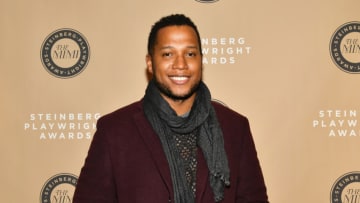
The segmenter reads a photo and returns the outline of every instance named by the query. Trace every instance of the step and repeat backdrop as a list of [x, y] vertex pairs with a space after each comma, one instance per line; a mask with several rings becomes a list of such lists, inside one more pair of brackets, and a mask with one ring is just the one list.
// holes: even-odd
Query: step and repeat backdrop
[[71, 203], [80, 170], [83, 165], [99, 117], [142, 98], [147, 83], [145, 60], [147, 37], [153, 23], [165, 15], [176, 13], [186, 14], [197, 24], [201, 35], [204, 57], [204, 81], [208, 84], [214, 98], [249, 118], [259, 157], [265, 178], [270, 202], [277, 203], [301, 203], [305, 202], [322, 203], [360, 203], [360, 93], [360, 0], [333, 1], [319, 0], [292, 1], [282, 0], [260, 1], [224, 0], [168, 0], [138, 1], [122, 0], [86, 1], [2, 0], [0, 4], [0, 33], [1, 103], [0, 124], [1, 128], [0, 153], [1, 161], [0, 186], [1, 202], [14, 203], [24, 202], [57, 203]]

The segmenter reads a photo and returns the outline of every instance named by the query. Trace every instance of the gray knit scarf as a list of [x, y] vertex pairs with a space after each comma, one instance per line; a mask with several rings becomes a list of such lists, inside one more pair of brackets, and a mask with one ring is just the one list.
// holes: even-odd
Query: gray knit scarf
[[147, 118], [160, 139], [167, 159], [169, 164], [173, 186], [175, 203], [191, 203], [195, 202], [194, 194], [188, 186], [184, 175], [185, 171], [179, 153], [176, 153], [176, 146], [174, 146], [174, 134], [184, 135], [193, 132], [197, 132], [197, 144], [201, 149], [205, 157], [210, 174], [209, 182], [214, 194], [214, 200], [219, 203], [224, 197], [224, 187], [230, 185], [229, 177], [230, 175], [227, 158], [224, 147], [223, 135], [218, 122], [215, 111], [211, 103], [211, 96], [209, 91], [205, 84], [201, 82], [197, 91], [195, 100], [188, 117], [179, 117], [175, 112], [163, 98], [153, 81], [150, 81], [146, 90], [143, 102], [144, 111]]

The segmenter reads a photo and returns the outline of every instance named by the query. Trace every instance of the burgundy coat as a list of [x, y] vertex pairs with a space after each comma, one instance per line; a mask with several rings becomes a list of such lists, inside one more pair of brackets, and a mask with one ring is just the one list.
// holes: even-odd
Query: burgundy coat
[[[141, 101], [118, 110], [99, 119], [96, 132], [93, 138], [84, 166], [81, 171], [72, 203], [165, 203], [174, 202], [171, 177], [169, 167], [159, 139], [144, 114]], [[213, 103], [224, 135], [225, 150], [229, 161], [231, 186], [225, 189], [224, 200], [220, 203], [244, 203], [267, 202], [266, 188], [255, 148], [248, 121], [245, 117], [217, 103]], [[212, 190], [209, 184], [209, 172], [203, 155], [199, 147], [198, 155], [196, 203], [214, 203]]]

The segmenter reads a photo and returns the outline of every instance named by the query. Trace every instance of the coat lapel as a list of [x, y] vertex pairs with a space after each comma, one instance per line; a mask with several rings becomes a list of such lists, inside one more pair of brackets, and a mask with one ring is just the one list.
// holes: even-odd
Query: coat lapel
[[206, 189], [209, 183], [208, 177], [209, 175], [208, 167], [207, 166], [206, 161], [203, 154], [201, 149], [198, 146], [197, 159], [197, 165], [196, 190], [196, 202], [203, 202], [202, 200], [204, 197], [205, 192], [206, 194]]
[[143, 112], [138, 113], [134, 115], [135, 122], [138, 128], [140, 134], [143, 139], [145, 144], [148, 149], [153, 160], [159, 172], [159, 173], [162, 178], [168, 189], [170, 198], [172, 199], [173, 197], [173, 190], [170, 171], [168, 163], [159, 138], [146, 118]]
[[[168, 189], [170, 198], [173, 199], [173, 189], [170, 172], [169, 165], [162, 147], [161, 141], [144, 115], [142, 111], [133, 115], [134, 119], [140, 134], [155, 164], [157, 169], [165, 184]], [[196, 192], [196, 202], [201, 202], [204, 197], [205, 193], [211, 191], [206, 191], [209, 183], [208, 177], [209, 173], [205, 158], [200, 148], [198, 148], [197, 157], [197, 174], [196, 181], [197, 179]]]

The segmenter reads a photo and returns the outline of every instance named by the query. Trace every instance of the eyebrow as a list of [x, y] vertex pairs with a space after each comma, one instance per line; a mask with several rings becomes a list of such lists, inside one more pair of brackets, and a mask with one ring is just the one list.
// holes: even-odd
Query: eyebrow
[[[195, 45], [189, 45], [191, 46], [187, 46], [186, 48], [195, 49], [199, 49], [199, 47]], [[159, 49], [171, 49], [175, 47], [168, 45], [170, 46], [164, 46]]]

